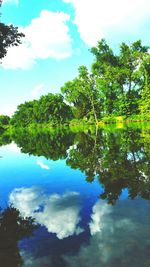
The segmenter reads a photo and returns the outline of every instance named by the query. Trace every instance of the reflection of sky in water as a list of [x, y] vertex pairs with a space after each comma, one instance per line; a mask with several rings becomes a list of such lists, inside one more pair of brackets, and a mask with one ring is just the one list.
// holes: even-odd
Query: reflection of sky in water
[[[59, 240], [60, 243], [54, 242], [58, 247], [56, 251], [53, 250], [53, 245], [50, 238], [46, 243], [42, 237], [37, 242], [35, 247], [39, 247], [38, 257], [36, 252], [29, 249], [22, 249], [22, 256], [25, 262], [25, 267], [48, 266], [63, 266], [78, 267], [82, 266], [89, 267], [95, 266], [96, 267], [102, 266], [103, 267], [121, 267], [128, 266], [139, 267], [144, 266], [148, 267], [148, 259], [150, 243], [149, 222], [149, 216], [150, 205], [143, 200], [137, 200], [133, 203], [129, 200], [123, 200], [114, 207], [109, 205], [104, 201], [97, 201], [93, 206], [90, 214], [89, 221], [86, 222], [88, 228], [87, 233], [83, 232], [77, 237], [75, 236]], [[40, 251], [40, 247], [43, 248], [47, 245], [50, 251], [46, 253], [47, 249]], [[80, 242], [79, 249], [76, 248], [76, 243], [80, 236]], [[62, 222], [59, 216], [58, 223], [58, 224]], [[85, 237], [85, 233], [88, 237], [86, 241]], [[84, 217], [79, 219], [84, 220]]]
[[86, 266], [84, 267], [95, 266], [95, 267], [102, 266], [106, 267], [113, 266], [132, 266], [136, 267], [147, 266], [149, 261], [147, 257], [150, 246], [150, 241], [149, 224], [150, 222], [149, 217], [150, 205], [146, 204], [144, 201], [136, 200], [134, 204], [130, 203], [132, 202], [127, 200], [121, 202], [114, 207], [108, 206], [107, 204], [100, 201], [95, 204], [92, 211], [91, 220], [89, 224], [91, 235], [90, 241], [88, 245], [82, 245], [79, 252], [75, 255], [69, 256], [65, 256], [66, 261], [68, 262], [70, 267], [77, 266]]
[[[39, 223], [47, 228], [48, 232], [56, 233], [57, 238], [62, 239], [72, 235], [81, 233], [84, 230], [78, 226], [80, 219], [79, 213], [81, 208], [79, 202], [79, 194], [74, 192], [69, 192], [62, 195], [55, 194], [48, 196], [42, 194], [38, 189], [34, 188], [20, 188], [22, 189], [17, 189], [12, 192], [10, 196], [10, 203], [19, 210], [22, 215], [26, 217], [30, 217], [34, 218], [37, 223]], [[42, 209], [41, 211], [41, 207], [43, 207]]]
[[78, 266], [90, 267], [149, 267], [150, 231], [149, 232], [150, 220], [149, 216], [150, 208], [148, 201], [138, 199], [133, 201], [127, 199], [128, 193], [127, 189], [123, 190], [121, 198], [117, 205], [113, 206], [109, 205], [104, 201], [98, 199], [98, 197], [103, 190], [96, 180], [91, 184], [86, 183], [84, 175], [79, 170], [73, 170], [66, 165], [64, 159], [54, 162], [43, 157], [35, 157], [25, 154], [21, 154], [19, 149], [13, 144], [10, 145], [0, 148], [0, 171], [0, 196], [3, 206], [9, 200], [15, 207], [19, 209], [22, 215], [27, 216], [32, 216], [41, 226], [31, 238], [24, 240], [20, 242], [21, 254], [24, 261], [24, 267], [41, 267], [45, 266], [50, 267], [80, 267]]
[[[95, 199], [99, 195], [102, 190], [101, 186], [97, 186], [96, 180], [92, 185], [92, 191], [91, 189], [91, 185], [85, 182], [85, 177], [80, 171], [71, 169], [70, 167], [66, 166], [65, 160], [51, 161], [53, 160], [47, 160], [43, 157], [38, 157], [30, 156], [26, 154], [19, 153], [20, 149], [19, 150], [15, 144], [11, 145], [0, 147], [0, 156], [3, 156], [0, 160], [0, 194], [1, 206], [6, 205], [7, 200], [7, 196], [12, 192], [14, 188], [20, 188], [24, 187], [26, 188], [34, 186], [42, 187], [46, 191], [50, 193], [57, 193], [62, 194], [67, 191], [75, 191], [84, 194], [86, 191], [86, 195], [92, 195]], [[46, 168], [41, 168], [44, 166]]]

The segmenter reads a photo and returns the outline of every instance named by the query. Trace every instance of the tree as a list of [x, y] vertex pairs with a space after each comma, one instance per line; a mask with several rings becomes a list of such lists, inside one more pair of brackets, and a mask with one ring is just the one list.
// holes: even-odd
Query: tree
[[91, 117], [95, 120], [96, 124], [98, 123], [98, 119], [100, 116], [100, 112], [101, 108], [100, 104], [99, 93], [97, 89], [96, 83], [94, 75], [93, 75], [89, 73], [87, 68], [83, 65], [84, 66], [80, 66], [78, 70], [79, 72], [78, 76], [72, 81], [67, 82], [61, 89], [61, 90], [65, 97], [66, 101], [67, 101], [71, 104], [72, 104], [75, 110], [75, 116], [77, 116], [77, 118], [81, 119], [84, 117], [88, 119], [92, 118]]
[[72, 144], [74, 139], [75, 134], [71, 133], [66, 129], [53, 128], [32, 129], [32, 131], [27, 128], [21, 129], [15, 129], [14, 133], [13, 134], [13, 139], [17, 145], [17, 146], [21, 148], [22, 153], [27, 153], [30, 155], [39, 156], [43, 156], [48, 159], [56, 160], [61, 159], [65, 159], [67, 156], [67, 152], [69, 148]]
[[9, 207], [8, 207], [4, 210], [0, 209], [0, 237], [1, 241], [0, 246], [0, 260], [3, 264], [3, 266], [12, 267], [19, 267], [23, 266], [23, 260], [21, 257], [19, 249], [18, 242], [23, 239], [32, 236], [34, 230], [38, 228], [38, 224], [37, 226], [34, 221], [35, 220], [30, 217], [26, 217], [24, 218], [17, 209], [11, 206]]
[[0, 115], [0, 131], [1, 135], [4, 131], [5, 133], [5, 131], [9, 125], [10, 120], [9, 116], [5, 115]]
[[146, 55], [147, 55], [148, 47], [142, 45], [140, 40], [139, 40], [129, 45], [124, 44], [126, 43], [122, 43], [120, 47], [119, 64], [119, 65], [121, 72], [121, 76], [119, 73], [119, 82], [121, 86], [124, 100], [125, 104], [125, 113], [128, 115], [139, 113], [139, 100], [141, 96], [141, 91], [144, 85], [143, 80], [143, 74], [140, 70], [140, 67]]
[[100, 198], [105, 199], [111, 204], [115, 204], [121, 194], [123, 189], [128, 189], [128, 194], [131, 199], [139, 196], [145, 199], [150, 199], [150, 183], [149, 166], [150, 158], [148, 137], [149, 139], [148, 130], [143, 132], [141, 140], [141, 129], [131, 129], [127, 127], [127, 128], [118, 132], [99, 130], [97, 136], [97, 141], [88, 131], [88, 134], [82, 133], [78, 134], [78, 138], [75, 136], [76, 146], [73, 146], [69, 149], [66, 163], [74, 169], [80, 169], [86, 176], [86, 182], [92, 182], [97, 178], [102, 188]]
[[148, 53], [148, 47], [142, 45], [140, 40], [134, 42], [130, 45], [123, 43], [120, 46], [120, 51], [115, 55], [113, 51], [103, 38], [96, 47], [91, 48], [91, 51], [95, 58], [92, 66], [91, 73], [84, 65], [79, 67], [78, 71], [78, 76], [71, 81], [67, 82], [61, 89], [67, 102], [68, 102], [73, 106], [74, 116], [78, 119], [84, 119], [82, 118], [90, 119], [98, 124], [98, 119], [102, 117], [114, 115], [117, 116], [128, 116], [140, 113], [139, 103], [141, 103], [141, 111], [146, 113], [149, 109], [150, 80], [149, 76], [150, 70], [150, 57]]
[[104, 39], [103, 39], [98, 43], [97, 47], [92, 47], [91, 51], [95, 57], [95, 60], [92, 66], [92, 71], [97, 77], [99, 88], [103, 102], [103, 111], [104, 115], [108, 115], [113, 113], [116, 115], [129, 115], [139, 113], [139, 101], [141, 97], [141, 92], [144, 85], [144, 74], [141, 70], [141, 66], [146, 56], [147, 58], [148, 47], [142, 45], [140, 40], [135, 42], [130, 45], [123, 43], [120, 46], [120, 52], [115, 56], [113, 52]]
[[8, 125], [10, 120], [10, 117], [6, 115], [0, 115], [0, 125]]
[[42, 123], [61, 124], [67, 122], [71, 119], [72, 119], [72, 114], [71, 107], [65, 103], [62, 95], [49, 93], [48, 95], [42, 96], [39, 100], [35, 100], [26, 102], [25, 103], [18, 106], [16, 111], [12, 117], [11, 120], [11, 124], [16, 125], [23, 126], [23, 127], [33, 123]]
[[118, 88], [114, 78], [116, 74], [116, 69], [118, 65], [118, 60], [117, 56], [115, 56], [112, 50], [103, 38], [100, 42], [99, 40], [97, 47], [93, 47], [91, 50], [92, 53], [95, 57], [94, 63], [92, 65], [92, 71], [93, 75], [95, 75], [97, 83], [97, 87], [98, 87], [101, 100], [102, 111], [102, 115], [105, 116], [109, 115], [115, 112], [118, 112], [116, 105]]
[[[24, 37], [24, 34], [19, 32], [18, 27], [16, 27], [11, 24], [12, 25], [7, 25], [1, 22], [0, 23], [0, 60], [4, 57], [6, 56], [8, 48], [12, 46], [18, 46], [21, 42], [21, 38]], [[3, 0], [0, 0], [0, 6], [1, 8], [2, 1]]]
[[150, 115], [150, 54], [147, 54], [141, 66], [141, 72], [143, 73], [144, 79], [144, 85], [142, 89], [141, 96], [140, 106], [140, 110], [143, 115]]

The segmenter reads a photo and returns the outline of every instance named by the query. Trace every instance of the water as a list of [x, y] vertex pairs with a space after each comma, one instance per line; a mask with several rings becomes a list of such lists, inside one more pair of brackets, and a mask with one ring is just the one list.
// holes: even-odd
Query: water
[[10, 135], [6, 132], [0, 138], [0, 204], [2, 208], [0, 222], [0, 266], [9, 267], [23, 266], [28, 267], [94, 267], [150, 267], [150, 201], [150, 125], [135, 125], [129, 126], [108, 127], [97, 131], [92, 128], [81, 131], [74, 129], [71, 133], [68, 129], [58, 130], [39, 129], [31, 130], [17, 130]]

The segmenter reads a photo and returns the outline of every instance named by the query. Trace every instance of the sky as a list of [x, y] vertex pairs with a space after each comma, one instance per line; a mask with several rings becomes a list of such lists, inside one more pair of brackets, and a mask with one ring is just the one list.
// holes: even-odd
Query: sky
[[66, 82], [73, 79], [77, 75], [79, 65], [86, 65], [89, 69], [94, 58], [90, 52], [90, 48], [97, 45], [98, 40], [105, 38], [107, 42], [113, 49], [117, 53], [120, 42], [125, 42], [129, 44], [141, 38], [143, 45], [150, 45], [150, 0], [69, 0], [3, 0], [3, 4], [1, 8], [1, 21], [7, 24], [12, 24], [19, 27], [20, 31], [26, 34], [21, 46], [9, 48], [7, 55], [0, 64], [0, 114], [6, 114], [11, 116], [19, 104], [23, 103], [30, 100], [37, 99], [42, 95], [49, 93], [59, 93], [61, 87]]

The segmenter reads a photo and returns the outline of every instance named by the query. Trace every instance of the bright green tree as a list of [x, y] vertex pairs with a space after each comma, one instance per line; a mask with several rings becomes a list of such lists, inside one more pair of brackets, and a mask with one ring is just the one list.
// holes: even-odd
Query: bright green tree
[[80, 119], [85, 118], [89, 119], [91, 118], [97, 123], [98, 123], [98, 119], [100, 116], [101, 107], [100, 104], [99, 92], [97, 88], [95, 77], [94, 75], [89, 73], [87, 68], [84, 66], [80, 66], [78, 70], [79, 72], [77, 77], [72, 81], [67, 82], [61, 89], [61, 90], [65, 97], [66, 101], [73, 105], [74, 111], [75, 116]]
[[148, 47], [142, 45], [140, 40], [128, 45], [123, 42], [120, 46], [120, 52], [115, 56], [113, 52], [104, 39], [97, 43], [97, 47], [92, 47], [91, 51], [95, 57], [95, 60], [92, 66], [92, 71], [97, 77], [99, 88], [103, 102], [103, 111], [104, 115], [108, 115], [113, 113], [117, 115], [127, 115], [135, 114], [139, 112], [139, 102], [141, 95], [142, 88], [144, 87], [144, 74], [140, 68], [146, 56], [148, 51]]
[[27, 126], [33, 123], [45, 123], [60, 124], [68, 121], [72, 118], [72, 114], [71, 107], [64, 102], [63, 97], [62, 95], [49, 93], [48, 95], [44, 96], [42, 96], [39, 100], [35, 100], [26, 102], [25, 103], [18, 106], [17, 110], [12, 117], [11, 122], [12, 124], [22, 126]]
[[141, 72], [143, 73], [144, 81], [144, 85], [142, 89], [141, 95], [140, 108], [141, 113], [144, 115], [150, 116], [150, 56], [148, 53], [144, 60], [141, 67]]

